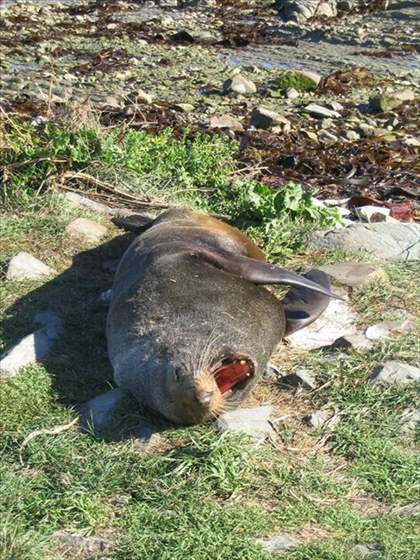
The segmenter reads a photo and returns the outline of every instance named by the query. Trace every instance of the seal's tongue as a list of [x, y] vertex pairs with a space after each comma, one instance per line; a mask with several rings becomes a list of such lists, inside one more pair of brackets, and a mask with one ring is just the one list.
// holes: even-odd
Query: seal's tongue
[[220, 366], [215, 373], [215, 380], [222, 395], [232, 389], [236, 384], [249, 378], [251, 374], [250, 365], [246, 360], [239, 360]]

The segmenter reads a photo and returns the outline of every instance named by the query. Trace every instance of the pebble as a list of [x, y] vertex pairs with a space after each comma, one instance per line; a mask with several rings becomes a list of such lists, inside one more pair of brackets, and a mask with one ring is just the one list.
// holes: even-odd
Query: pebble
[[137, 91], [136, 100], [138, 103], [142, 103], [151, 104], [153, 100], [153, 96], [152, 95], [145, 92], [144, 90], [140, 89], [138, 90]]
[[174, 105], [175, 108], [182, 112], [186, 113], [190, 113], [194, 111], [195, 109], [194, 105], [193, 105], [189, 103], [178, 103]]
[[66, 226], [65, 230], [68, 235], [73, 238], [80, 239], [87, 242], [98, 242], [106, 235], [107, 231], [106, 227], [86, 218], [77, 218]]
[[262, 546], [262, 548], [271, 554], [276, 554], [283, 551], [292, 549], [297, 547], [301, 544], [299, 541], [289, 535], [285, 534], [281, 534], [268, 538], [261, 538], [256, 540], [256, 544], [257, 543]]
[[347, 130], [345, 133], [345, 135], [346, 139], [352, 142], [360, 139], [360, 135], [355, 131], [353, 130]]
[[407, 516], [416, 515], [420, 514], [420, 503], [413, 502], [405, 505], [394, 510], [392, 512], [393, 515], [400, 515]]
[[30, 254], [22, 251], [12, 258], [9, 263], [6, 274], [6, 279], [15, 281], [38, 280], [55, 273], [54, 270]]
[[398, 221], [390, 216], [390, 209], [388, 208], [369, 205], [355, 208], [355, 213], [359, 218], [368, 223], [387, 222]]
[[339, 118], [340, 114], [338, 112], [316, 104], [315, 103], [311, 103], [304, 108], [304, 111], [312, 116], [319, 118]]
[[101, 203], [92, 200], [86, 197], [74, 192], [67, 192], [60, 195], [60, 198], [72, 205], [72, 206], [80, 208], [87, 208], [90, 210], [97, 212], [101, 214], [109, 214], [113, 212], [111, 208]]
[[278, 113], [267, 108], [268, 107], [261, 106], [253, 109], [251, 116], [251, 120], [250, 124], [256, 128], [261, 129], [268, 129], [275, 125], [288, 125], [290, 128], [290, 121], [286, 118]]
[[373, 342], [367, 338], [364, 334], [358, 332], [340, 337], [331, 344], [331, 345], [323, 347], [322, 350], [330, 351], [332, 350], [353, 349], [357, 351], [363, 351], [371, 349], [373, 346]]
[[295, 387], [303, 387], [307, 389], [312, 389], [316, 388], [317, 384], [312, 372], [306, 369], [302, 369], [290, 374], [285, 376], [280, 379], [281, 383]]
[[77, 555], [83, 555], [83, 558], [104, 558], [103, 553], [107, 551], [111, 546], [112, 544], [110, 540], [92, 535], [88, 537], [78, 533], [73, 533], [66, 530], [59, 530], [52, 534], [52, 540], [65, 550], [66, 557]]
[[273, 408], [269, 405], [252, 408], [244, 408], [224, 413], [219, 416], [216, 422], [218, 429], [222, 432], [244, 433], [258, 440], [264, 439], [268, 436], [275, 433], [272, 423], [271, 417], [273, 413]]
[[285, 96], [286, 98], [291, 100], [299, 98], [300, 96], [299, 92], [294, 88], [292, 87], [288, 87], [285, 92]]
[[305, 417], [305, 421], [310, 425], [315, 428], [319, 429], [323, 427], [329, 419], [331, 416], [331, 411], [324, 411], [318, 410], [309, 415], [310, 416]]
[[388, 386], [405, 386], [420, 382], [420, 368], [412, 366], [403, 362], [391, 360], [375, 367], [369, 378], [370, 383], [380, 388], [384, 388]]
[[380, 560], [381, 556], [382, 556], [383, 548], [375, 544], [367, 544], [369, 545], [361, 544], [353, 546], [352, 550], [353, 554], [359, 559]]
[[45, 360], [49, 354], [54, 341], [62, 334], [63, 330], [62, 320], [58, 315], [51, 311], [45, 311], [35, 315], [34, 321], [43, 325], [42, 328], [22, 338], [17, 344], [1, 355], [0, 360], [0, 373], [7, 378], [15, 376], [24, 368], [32, 364]]
[[415, 94], [413, 90], [407, 89], [393, 92], [386, 92], [382, 94], [378, 94], [373, 96], [369, 99], [369, 104], [372, 111], [377, 112], [388, 112], [398, 107], [403, 103], [407, 101], [411, 101], [415, 99]]
[[235, 132], [243, 132], [244, 128], [241, 122], [236, 118], [230, 115], [216, 115], [211, 118], [209, 124], [209, 128], [214, 129], [229, 129]]
[[100, 395], [88, 401], [81, 407], [80, 414], [80, 424], [83, 429], [93, 428], [98, 433], [103, 433], [112, 428], [115, 422], [115, 417], [120, 412], [129, 410], [135, 406], [133, 398], [119, 388], [115, 388]]
[[384, 270], [380, 267], [376, 265], [363, 263], [351, 262], [345, 262], [321, 266], [318, 268], [326, 273], [336, 281], [346, 286], [353, 287], [360, 287], [371, 283], [384, 276]]
[[416, 331], [415, 319], [409, 316], [398, 320], [390, 320], [382, 321], [368, 327], [365, 332], [365, 336], [370, 340], [375, 341], [382, 341], [391, 339], [395, 337], [409, 334]]
[[225, 81], [223, 85], [223, 92], [225, 93], [234, 92], [239, 94], [246, 95], [256, 93], [257, 89], [255, 84], [251, 81], [244, 77], [240, 74], [236, 74], [231, 78]]

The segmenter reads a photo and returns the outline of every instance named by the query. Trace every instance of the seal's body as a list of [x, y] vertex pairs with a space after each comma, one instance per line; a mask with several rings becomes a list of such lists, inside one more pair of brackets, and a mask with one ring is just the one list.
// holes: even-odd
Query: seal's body
[[[325, 308], [331, 294], [325, 286], [318, 285], [305, 278], [275, 267], [265, 262], [263, 253], [241, 232], [214, 218], [186, 209], [175, 209], [166, 212], [146, 226], [144, 232], [135, 239], [124, 255], [116, 272], [107, 324], [108, 349], [116, 383], [145, 405], [178, 424], [192, 424], [200, 422], [224, 409], [239, 404], [246, 396], [262, 374], [273, 351], [284, 335], [315, 319]], [[259, 283], [285, 283], [300, 286], [297, 291], [292, 289], [287, 296], [293, 317], [287, 317], [284, 304]], [[303, 306], [308, 294], [317, 302], [311, 315], [301, 316], [299, 305]]]

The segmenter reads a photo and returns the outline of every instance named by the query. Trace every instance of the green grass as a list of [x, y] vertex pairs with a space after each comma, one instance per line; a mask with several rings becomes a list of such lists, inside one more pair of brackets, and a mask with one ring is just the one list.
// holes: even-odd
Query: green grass
[[[418, 352], [414, 335], [381, 345], [368, 353], [344, 352], [328, 355], [319, 351], [290, 357], [294, 364], [312, 368], [322, 389], [311, 393], [302, 391], [280, 404], [281, 414], [289, 414], [295, 421], [284, 420], [274, 441], [254, 448], [246, 438], [221, 436], [212, 425], [164, 431], [157, 451], [145, 456], [129, 441], [104, 441], [91, 432], [81, 433], [75, 428], [55, 436], [43, 434], [33, 438], [19, 454], [21, 443], [30, 432], [70, 422], [80, 404], [109, 388], [111, 381], [104, 334], [106, 309], [97, 302], [98, 295], [112, 283], [112, 275], [101, 270], [101, 261], [119, 256], [128, 242], [113, 229], [103, 246], [87, 248], [77, 243], [66, 242], [64, 226], [83, 211], [66, 208], [52, 193], [60, 169], [23, 166], [7, 186], [8, 192], [0, 222], [0, 264], [5, 267], [10, 256], [26, 249], [57, 269], [57, 276], [44, 283], [14, 283], [0, 280], [0, 348], [6, 348], [33, 330], [33, 314], [46, 308], [59, 312], [65, 321], [65, 335], [56, 342], [47, 364], [31, 366], [15, 379], [0, 384], [0, 560], [47, 560], [60, 557], [50, 536], [58, 529], [105, 536], [114, 543], [107, 557], [116, 560], [186, 560], [267, 560], [271, 557], [254, 540], [285, 532], [297, 537], [303, 545], [280, 556], [288, 560], [351, 560], [353, 545], [376, 543], [383, 548], [383, 560], [415, 560], [420, 552], [416, 517], [394, 515], [391, 509], [419, 499], [418, 476], [420, 466], [414, 436], [401, 432], [400, 415], [418, 399], [412, 388], [376, 391], [365, 382], [376, 363], [391, 358], [415, 362]], [[100, 164], [101, 172], [120, 171], [128, 178], [157, 176], [175, 181], [173, 194], [161, 194], [202, 208], [231, 214], [235, 222], [261, 242], [271, 257], [290, 264], [351, 258], [346, 254], [312, 255], [304, 248], [302, 229], [331, 223], [335, 216], [313, 212], [311, 201], [295, 184], [280, 194], [250, 180], [232, 184], [229, 177], [234, 165], [234, 146], [221, 138], [175, 139], [170, 133], [150, 138], [140, 133], [127, 134], [123, 140], [79, 135], [71, 141], [73, 152], [69, 161], [69, 136], [64, 135], [67, 151], [58, 152], [73, 170]], [[353, 301], [365, 324], [382, 317], [385, 306], [398, 301], [412, 313], [418, 311], [416, 271], [412, 264], [386, 266], [386, 278], [352, 294]], [[332, 432], [305, 427], [303, 414], [321, 407], [340, 411], [340, 422]], [[22, 162], [29, 154], [17, 135], [13, 162]], [[40, 180], [48, 176], [51, 180], [44, 194], [37, 195]], [[379, 513], [369, 513], [361, 497], [377, 505]], [[57, 130], [42, 147], [62, 137]], [[70, 560], [83, 557], [71, 551], [64, 557]], [[31, 131], [26, 143], [38, 146]], [[182, 184], [187, 190], [180, 195], [174, 194]], [[210, 192], [199, 190], [204, 183]]]

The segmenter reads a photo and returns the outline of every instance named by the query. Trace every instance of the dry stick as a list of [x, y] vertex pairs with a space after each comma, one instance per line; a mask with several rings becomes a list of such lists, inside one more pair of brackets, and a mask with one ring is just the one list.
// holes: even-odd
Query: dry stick
[[24, 466], [24, 462], [23, 460], [22, 453], [24, 449], [31, 440], [40, 435], [58, 435], [68, 430], [75, 425], [79, 421], [79, 417], [75, 417], [69, 424], [55, 426], [54, 428], [48, 429], [42, 429], [36, 430], [30, 433], [23, 441], [19, 449], [19, 460], [22, 466]]

